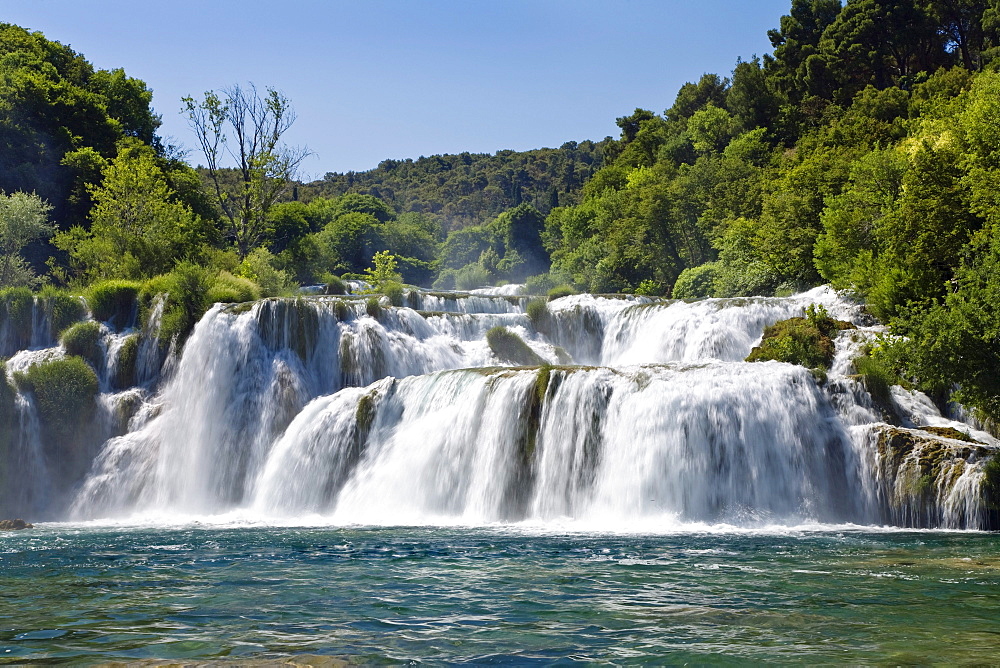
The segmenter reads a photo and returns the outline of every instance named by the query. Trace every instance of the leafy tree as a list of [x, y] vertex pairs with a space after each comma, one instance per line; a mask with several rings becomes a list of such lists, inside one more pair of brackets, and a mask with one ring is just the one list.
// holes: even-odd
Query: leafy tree
[[101, 184], [88, 189], [94, 204], [91, 214], [92, 225], [89, 231], [79, 227], [58, 235], [55, 241], [56, 246], [68, 252], [74, 265], [89, 278], [135, 278], [148, 277], [168, 271], [175, 261], [189, 254], [209, 237], [204, 222], [183, 204], [177, 201], [151, 148], [133, 141], [122, 147], [120, 154], [105, 167]]
[[54, 225], [47, 219], [52, 207], [36, 195], [16, 192], [6, 196], [0, 193], [0, 258], [0, 287], [34, 286], [37, 282], [34, 272], [20, 254], [23, 248], [33, 240], [50, 236], [54, 230]]
[[[274, 89], [268, 87], [263, 97], [251, 83], [246, 89], [236, 84], [218, 93], [209, 90], [200, 102], [189, 96], [183, 100], [190, 125], [198, 138], [218, 204], [227, 223], [227, 233], [234, 243], [240, 257], [244, 258], [264, 240], [268, 228], [267, 217], [272, 207], [290, 186], [299, 165], [308, 154], [306, 149], [287, 147], [280, 139], [295, 121], [295, 115], [287, 98]], [[236, 163], [236, 179], [227, 179], [222, 171], [226, 159]]]

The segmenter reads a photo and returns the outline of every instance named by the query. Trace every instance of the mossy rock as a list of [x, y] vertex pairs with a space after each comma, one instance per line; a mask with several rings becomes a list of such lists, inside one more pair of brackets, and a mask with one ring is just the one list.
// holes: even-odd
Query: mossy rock
[[831, 319], [827, 317], [796, 317], [777, 322], [765, 328], [760, 345], [752, 349], [745, 361], [750, 362], [767, 361], [771, 360], [795, 364], [810, 368], [827, 369], [832, 362], [835, 352], [835, 346], [832, 338], [839, 329], [854, 328], [851, 323]]
[[88, 303], [93, 317], [99, 321], [106, 322], [119, 329], [131, 326], [135, 324], [138, 311], [138, 299], [142, 285], [136, 281], [118, 280], [107, 280], [92, 285], [88, 291]]
[[969, 433], [960, 431], [957, 429], [950, 427], [924, 426], [920, 426], [918, 429], [941, 437], [978, 444], [982, 444], [982, 442], [972, 438]]
[[117, 358], [115, 364], [115, 373], [112, 382], [115, 389], [122, 390], [134, 386], [136, 382], [136, 376], [140, 339], [140, 335], [136, 334], [128, 337], [123, 341], [117, 352]]
[[25, 372], [17, 374], [15, 378], [20, 388], [34, 395], [40, 422], [47, 444], [59, 444], [65, 442], [76, 443], [83, 428], [89, 425], [95, 409], [95, 401], [98, 391], [98, 380], [95, 372], [81, 357], [69, 357], [49, 361], [29, 367]]
[[68, 355], [81, 357], [92, 365], [95, 369], [100, 368], [103, 357], [103, 352], [100, 345], [101, 335], [101, 328], [98, 322], [91, 320], [77, 323], [68, 328], [61, 336], [60, 342]]
[[496, 326], [487, 331], [486, 337], [489, 347], [496, 357], [502, 361], [521, 366], [533, 366], [542, 365], [547, 362], [534, 352], [517, 334], [502, 326]]
[[7, 461], [11, 461], [9, 456], [14, 434], [14, 427], [17, 415], [16, 400], [16, 390], [9, 384], [4, 361], [0, 360], [0, 484], [3, 484]]

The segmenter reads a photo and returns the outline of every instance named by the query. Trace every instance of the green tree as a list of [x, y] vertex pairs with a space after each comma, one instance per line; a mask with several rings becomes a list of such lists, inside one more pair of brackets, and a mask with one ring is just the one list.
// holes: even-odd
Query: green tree
[[17, 192], [8, 195], [0, 194], [0, 256], [0, 287], [34, 286], [37, 282], [34, 272], [21, 255], [22, 249], [33, 240], [50, 236], [54, 230], [54, 225], [47, 219], [52, 207], [36, 195]]
[[89, 278], [139, 278], [152, 276], [169, 271], [175, 261], [189, 254], [208, 238], [206, 224], [185, 205], [177, 201], [152, 149], [137, 142], [126, 142], [115, 159], [105, 167], [101, 184], [88, 188], [94, 203], [89, 231], [79, 227], [56, 236], [55, 245], [68, 252], [75, 267]]

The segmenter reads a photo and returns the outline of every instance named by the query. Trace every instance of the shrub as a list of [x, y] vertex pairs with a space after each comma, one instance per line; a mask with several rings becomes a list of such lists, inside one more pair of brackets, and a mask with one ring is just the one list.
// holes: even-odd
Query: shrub
[[260, 287], [262, 295], [267, 297], [282, 296], [291, 296], [298, 287], [290, 274], [282, 270], [275, 268], [276, 260], [275, 256], [266, 249], [262, 247], [254, 250], [244, 259], [237, 269], [237, 274], [252, 281]]
[[29, 367], [27, 371], [16, 375], [16, 380], [21, 389], [34, 394], [40, 422], [47, 441], [51, 443], [60, 443], [64, 441], [77, 442], [76, 436], [92, 417], [98, 390], [98, 381], [95, 371], [80, 357], [69, 357], [50, 361]]
[[324, 294], [329, 295], [339, 295], [337, 296], [347, 295], [349, 291], [346, 283], [340, 278], [330, 273], [322, 278], [325, 284]]
[[695, 267], [690, 267], [683, 270], [677, 278], [672, 291], [672, 297], [676, 299], [694, 300], [713, 296], [718, 292], [716, 287], [719, 273], [719, 262], [711, 262]]
[[552, 320], [545, 299], [533, 299], [528, 302], [526, 309], [526, 313], [536, 331], [546, 333]]
[[17, 287], [0, 290], [0, 330], [7, 327], [16, 349], [23, 348], [30, 344], [33, 326], [32, 318], [33, 314], [34, 297], [29, 289], [24, 287]]
[[149, 314], [149, 308], [156, 296], [164, 293], [168, 295], [163, 314], [158, 337], [163, 344], [167, 344], [176, 337], [179, 344], [183, 343], [197, 322], [209, 307], [208, 292], [214, 279], [208, 270], [187, 261], [177, 265], [173, 271], [150, 279], [142, 286], [142, 301], [147, 319]]
[[107, 322], [118, 329], [133, 325], [137, 311], [137, 299], [142, 286], [139, 282], [117, 279], [98, 282], [91, 285], [88, 291], [87, 300], [93, 317], [98, 321]]
[[517, 334], [502, 326], [496, 326], [487, 331], [486, 336], [487, 342], [491, 350], [498, 359], [510, 363], [523, 366], [535, 366], [545, 364], [545, 360], [536, 354]]
[[456, 272], [455, 277], [455, 288], [459, 290], [469, 290], [485, 286], [490, 284], [491, 278], [489, 272], [478, 263], [470, 263]]
[[61, 336], [61, 343], [67, 354], [71, 356], [78, 356], [89, 362], [95, 369], [100, 367], [102, 352], [100, 345], [101, 332], [99, 323], [91, 320], [77, 323], [68, 328]]
[[366, 313], [373, 318], [378, 318], [382, 310], [380, 299], [379, 297], [374, 295], [367, 298], [366, 303]]
[[443, 269], [436, 280], [432, 284], [433, 289], [438, 290], [453, 290], [456, 286], [456, 270], [452, 269]]
[[550, 289], [547, 294], [548, 300], [551, 301], [563, 297], [577, 294], [577, 291], [571, 286], [567, 284], [563, 284], [558, 286], [557, 286]]
[[221, 271], [212, 282], [206, 294], [206, 299], [209, 304], [220, 303], [241, 303], [255, 301], [261, 298], [261, 290], [254, 282], [246, 278], [233, 275], [227, 271]]
[[401, 283], [393, 281], [387, 281], [382, 284], [382, 291], [389, 300], [392, 306], [399, 307], [403, 306], [403, 286]]
[[541, 274], [527, 278], [525, 282], [525, 294], [542, 296], [547, 294], [549, 290], [555, 287], [556, 283], [550, 274]]
[[44, 301], [46, 312], [49, 320], [51, 336], [58, 338], [66, 328], [86, 317], [86, 307], [79, 297], [49, 285], [43, 287], [38, 296]]
[[816, 367], [827, 368], [832, 361], [834, 353], [833, 340], [805, 318], [792, 318], [772, 324], [766, 328], [760, 345], [754, 348], [745, 360], [749, 362], [772, 360], [796, 364], [811, 368]]

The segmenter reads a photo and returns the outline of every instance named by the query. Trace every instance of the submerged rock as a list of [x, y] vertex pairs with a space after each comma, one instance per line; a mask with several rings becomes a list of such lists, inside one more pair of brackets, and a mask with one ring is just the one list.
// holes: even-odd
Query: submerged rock
[[0, 520], [0, 531], [13, 531], [34, 528], [32, 524], [26, 522], [22, 519], [10, 519], [6, 520]]

